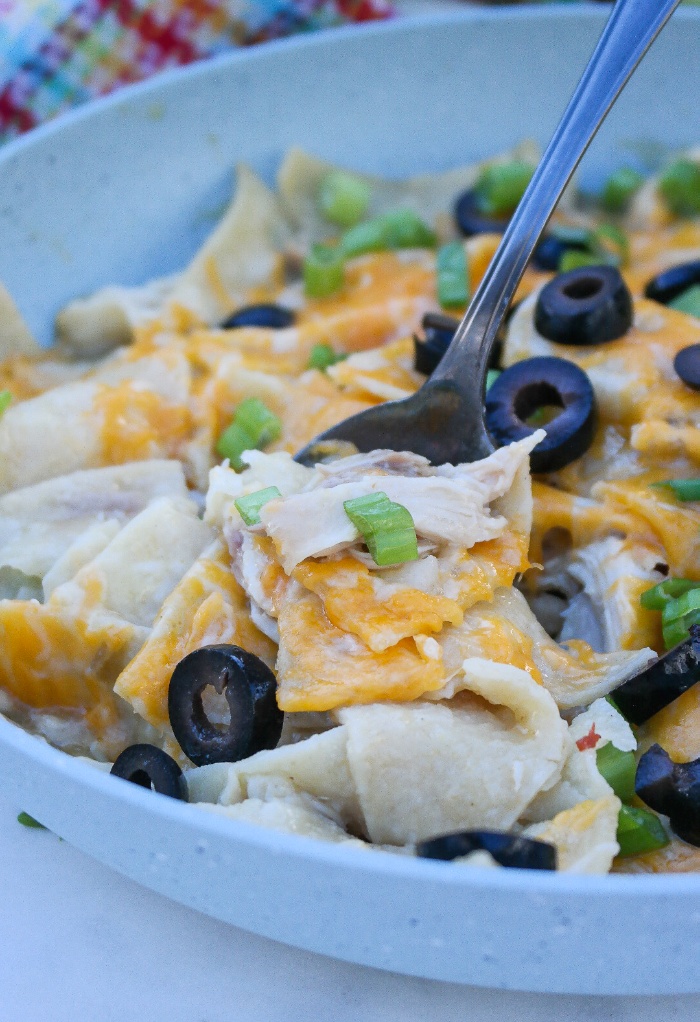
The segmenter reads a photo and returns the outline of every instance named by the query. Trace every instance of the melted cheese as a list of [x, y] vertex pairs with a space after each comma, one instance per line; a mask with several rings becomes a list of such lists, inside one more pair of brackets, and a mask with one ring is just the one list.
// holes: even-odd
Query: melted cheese
[[169, 682], [176, 664], [188, 653], [207, 644], [232, 643], [258, 655], [271, 664], [274, 658], [273, 645], [251, 622], [247, 611], [245, 595], [231, 573], [228, 555], [223, 544], [218, 542], [204, 553], [167, 598], [154, 624], [151, 635], [139, 653], [118, 677], [115, 686], [116, 693], [128, 701], [144, 719], [156, 727], [169, 730], [167, 703]]
[[375, 580], [367, 567], [351, 557], [345, 557], [338, 561], [320, 562], [306, 561], [294, 570], [292, 577], [321, 598], [324, 610], [330, 622], [342, 630], [359, 636], [373, 652], [381, 652], [405, 638], [439, 632], [446, 622], [456, 625], [460, 624], [463, 616], [461, 608], [455, 601], [408, 588], [391, 593], [390, 587]]
[[338, 628], [326, 616], [320, 598], [312, 593], [299, 590], [284, 604], [279, 619], [281, 641], [278, 662], [278, 703], [281, 709], [294, 712], [328, 710], [341, 706], [372, 703], [385, 700], [408, 701], [441, 687], [444, 677], [440, 646], [426, 635], [405, 638], [382, 652], [374, 652], [356, 636]]

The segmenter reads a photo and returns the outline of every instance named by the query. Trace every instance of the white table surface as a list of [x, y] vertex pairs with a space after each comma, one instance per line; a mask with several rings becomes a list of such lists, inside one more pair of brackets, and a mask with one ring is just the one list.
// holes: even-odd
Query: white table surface
[[24, 828], [15, 821], [20, 808], [4, 796], [0, 797], [0, 1022], [332, 1022], [653, 1022], [696, 1022], [700, 1017], [700, 996], [637, 998], [583, 998], [490, 991], [400, 976], [331, 960], [277, 944], [213, 920], [148, 891], [80, 853], [48, 831]]

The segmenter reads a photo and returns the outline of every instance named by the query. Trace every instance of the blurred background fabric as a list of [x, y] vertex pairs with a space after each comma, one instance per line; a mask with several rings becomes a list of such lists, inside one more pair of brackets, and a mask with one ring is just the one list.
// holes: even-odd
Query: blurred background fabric
[[0, 142], [7, 140], [77, 104], [112, 91], [122, 85], [144, 79], [156, 71], [209, 57], [233, 47], [326, 27], [385, 18], [393, 14], [390, 0], [0, 0]]

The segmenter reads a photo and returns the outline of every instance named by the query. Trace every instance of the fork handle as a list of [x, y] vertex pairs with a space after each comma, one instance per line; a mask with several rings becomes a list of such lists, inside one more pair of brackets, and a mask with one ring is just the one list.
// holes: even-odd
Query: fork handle
[[[617, 0], [587, 67], [501, 241], [448, 350], [426, 386], [452, 384], [464, 392], [471, 390], [477, 377], [483, 393], [489, 356], [499, 328], [537, 243], [563, 191], [605, 116], [639, 62], [681, 0]], [[491, 448], [483, 423], [481, 402], [471, 410], [473, 422], [464, 424], [477, 436], [482, 434], [485, 454]]]

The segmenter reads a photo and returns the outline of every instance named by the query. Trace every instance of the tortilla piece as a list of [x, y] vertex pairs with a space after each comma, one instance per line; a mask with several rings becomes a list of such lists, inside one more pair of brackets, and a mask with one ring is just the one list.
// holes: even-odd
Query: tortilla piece
[[246, 165], [237, 166], [235, 196], [225, 216], [184, 271], [139, 287], [107, 287], [88, 298], [70, 303], [57, 317], [56, 330], [60, 344], [75, 355], [100, 355], [118, 345], [131, 343], [135, 328], [158, 319], [165, 325], [176, 323], [181, 309], [188, 314], [190, 326], [218, 323], [237, 306], [245, 302], [250, 289], [263, 285], [271, 286], [279, 276], [281, 250], [290, 233], [276, 197]]
[[189, 402], [191, 378], [188, 362], [182, 352], [164, 352], [129, 362], [115, 361], [108, 363], [88, 379], [55, 388], [35, 398], [10, 406], [0, 419], [0, 493], [80, 470], [106, 465], [174, 456], [191, 428]]
[[370, 838], [373, 842], [403, 844], [462, 829], [509, 830], [538, 792], [558, 780], [566, 755], [566, 728], [550, 695], [524, 672], [515, 668], [474, 659], [465, 663], [464, 670], [470, 692], [447, 704], [430, 704], [354, 706], [340, 710], [337, 716], [348, 731], [347, 755]]
[[282, 798], [250, 798], [243, 802], [229, 806], [222, 806], [199, 803], [200, 808], [227, 818], [297, 835], [365, 849], [369, 847], [365, 842], [351, 836], [341, 827], [322, 812], [322, 808], [303, 795], [290, 794]]
[[188, 653], [205, 645], [227, 643], [238, 645], [262, 658], [270, 666], [274, 661], [274, 647], [250, 621], [243, 592], [231, 573], [229, 558], [223, 542], [217, 540], [206, 547], [162, 603], [148, 640], [135, 658], [125, 669], [116, 681], [115, 692], [132, 705], [138, 714], [159, 730], [171, 736], [167, 703], [169, 682], [176, 664]]
[[602, 654], [595, 653], [583, 640], [571, 640], [567, 647], [561, 646], [548, 636], [533, 614], [523, 595], [514, 588], [497, 590], [491, 603], [479, 603], [466, 612], [462, 626], [445, 629], [441, 637], [446, 677], [449, 683], [442, 698], [459, 689], [461, 664], [466, 657], [479, 656], [498, 662], [513, 663], [525, 670], [548, 690], [562, 709], [588, 705], [598, 698], [603, 697], [642, 669], [656, 655], [651, 648]]
[[526, 829], [524, 835], [556, 845], [557, 853], [557, 867], [560, 871], [578, 874], [603, 874], [609, 872], [614, 858], [620, 849], [616, 838], [618, 817], [621, 801], [612, 793], [605, 797], [595, 800], [588, 800], [560, 813], [547, 823], [536, 824]]
[[150, 627], [164, 600], [211, 539], [211, 529], [197, 518], [198, 510], [193, 501], [160, 497], [124, 526], [102, 552], [83, 568], [74, 578], [60, 586], [53, 592], [52, 603], [68, 606], [85, 603], [92, 606], [98, 606], [136, 625]]
[[0, 281], [0, 360], [13, 356], [24, 355], [39, 355], [42, 349], [29, 330], [11, 296], [4, 286]]
[[[143, 510], [153, 499], [166, 495], [175, 498], [186, 498], [187, 489], [181, 466], [177, 461], [152, 460], [75, 472], [19, 489], [0, 497], [0, 566], [10, 566], [32, 576], [44, 577], [75, 543], [79, 545], [92, 526], [104, 525], [106, 518], [118, 525], [125, 523]], [[60, 570], [65, 581], [70, 575], [65, 575], [67, 561]], [[49, 583], [49, 590], [57, 584], [55, 580]]]
[[260, 780], [288, 782], [297, 792], [303, 792], [326, 805], [339, 818], [365, 830], [347, 757], [347, 729], [339, 726], [295, 744], [260, 752], [236, 763], [211, 765], [188, 770], [185, 774], [191, 801], [211, 802], [223, 805], [238, 804], [253, 796], [260, 788]]
[[[371, 200], [367, 216], [373, 216], [399, 208], [410, 208], [419, 215], [432, 227], [440, 214], [451, 214], [456, 197], [464, 190], [474, 185], [482, 169], [488, 165], [518, 159], [526, 160], [536, 165], [539, 159], [539, 149], [532, 141], [525, 141], [511, 151], [493, 159], [440, 173], [416, 176], [402, 181], [394, 181], [353, 171], [353, 175], [367, 182], [371, 191]], [[328, 173], [339, 168], [294, 146], [287, 154], [278, 172], [277, 179], [278, 190], [286, 215], [305, 243], [321, 241], [337, 233], [337, 229], [324, 218], [319, 210], [318, 196], [321, 183]]]
[[89, 527], [80, 535], [73, 542], [58, 558], [44, 576], [42, 586], [44, 599], [48, 599], [56, 588], [73, 578], [82, 568], [96, 558], [113, 540], [122, 526], [118, 519], [112, 518], [105, 521], [99, 521]]

